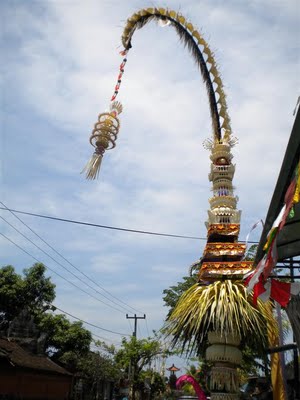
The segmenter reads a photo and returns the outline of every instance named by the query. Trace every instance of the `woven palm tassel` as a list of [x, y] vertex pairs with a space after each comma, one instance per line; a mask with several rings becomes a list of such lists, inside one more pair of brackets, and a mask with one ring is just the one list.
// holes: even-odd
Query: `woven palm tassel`
[[86, 179], [93, 180], [98, 177], [102, 161], [103, 156], [106, 150], [114, 148], [116, 144], [115, 143], [119, 131], [120, 125], [119, 119], [117, 117], [122, 111], [122, 106], [120, 102], [115, 101], [111, 105], [110, 112], [103, 113], [99, 114], [98, 119], [95, 125], [90, 137], [90, 141], [91, 145], [95, 148], [93, 155], [84, 168], [81, 173], [86, 172]]
[[103, 155], [97, 151], [99, 149], [96, 149], [91, 158], [87, 163], [84, 168], [83, 167], [82, 173], [86, 172], [86, 179], [93, 180], [98, 178], [99, 173], [102, 161]]

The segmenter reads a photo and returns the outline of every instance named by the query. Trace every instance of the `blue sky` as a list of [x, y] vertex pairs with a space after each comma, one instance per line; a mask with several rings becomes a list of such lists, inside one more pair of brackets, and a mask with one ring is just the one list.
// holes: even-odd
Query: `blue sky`
[[[9, 207], [30, 212], [118, 227], [202, 237], [206, 237], [205, 224], [211, 188], [207, 177], [210, 165], [208, 153], [201, 144], [211, 133], [207, 96], [198, 69], [171, 27], [161, 28], [153, 22], [135, 33], [119, 95], [124, 107], [117, 147], [104, 155], [99, 181], [86, 181], [80, 172], [92, 153], [88, 138], [99, 113], [108, 109], [122, 57], [121, 35], [126, 19], [138, 9], [149, 6], [162, 6], [179, 11], [202, 32], [215, 54], [224, 83], [234, 136], [239, 137], [239, 144], [233, 149], [236, 166], [235, 184], [242, 216], [240, 240], [244, 240], [252, 225], [258, 220], [265, 217], [294, 119], [293, 112], [299, 93], [299, 2], [290, 0], [283, 1], [166, 1], [162, 3], [114, 0], [106, 1], [17, 1], [1, 1], [2, 60], [1, 133], [1, 200]], [[138, 322], [138, 337], [143, 337], [160, 328], [167, 311], [163, 306], [162, 291], [179, 281], [188, 271], [188, 266], [201, 256], [206, 241], [158, 237], [113, 231], [18, 215], [32, 228], [73, 264], [113, 295], [148, 317]], [[126, 320], [126, 313], [135, 313], [128, 307], [120, 312], [105, 305], [77, 289], [49, 271], [50, 275], [57, 286], [56, 306], [85, 320], [110, 330], [130, 334], [133, 329], [132, 320]], [[108, 302], [41, 252], [1, 220], [1, 231], [37, 258], [72, 282]], [[19, 271], [33, 264], [34, 260], [0, 237], [1, 265], [12, 264]], [[49, 249], [7, 211], [1, 211], [1, 215], [49, 253]], [[120, 336], [92, 328], [96, 334], [116, 343], [120, 342]], [[261, 231], [258, 227], [249, 239], [257, 240]], [[182, 368], [186, 360], [175, 360]], [[61, 263], [72, 269], [63, 259]]]

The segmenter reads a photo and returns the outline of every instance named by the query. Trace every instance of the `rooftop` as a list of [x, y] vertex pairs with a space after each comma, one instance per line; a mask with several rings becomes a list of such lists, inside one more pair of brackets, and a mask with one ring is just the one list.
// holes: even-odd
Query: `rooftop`
[[14, 341], [4, 338], [0, 338], [0, 360], [7, 359], [10, 364], [14, 367], [19, 367], [33, 369], [57, 374], [72, 375], [67, 371], [58, 365], [45, 356], [32, 354], [26, 351]]

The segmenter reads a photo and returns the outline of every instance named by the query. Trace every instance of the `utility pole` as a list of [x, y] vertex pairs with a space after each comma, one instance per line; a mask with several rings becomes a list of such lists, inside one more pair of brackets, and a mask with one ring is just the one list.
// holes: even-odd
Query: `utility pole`
[[[134, 398], [135, 396], [135, 387], [134, 389], [135, 383], [134, 385], [136, 367], [135, 362], [134, 360], [130, 360], [129, 370], [128, 373], [128, 377], [131, 382], [130, 398]], [[140, 319], [145, 319], [146, 317], [145, 313], [143, 317], [138, 317], [135, 313], [134, 316], [128, 316], [128, 314], [126, 314], [126, 319], [134, 319], [134, 329], [133, 334], [132, 336], [136, 338], [137, 334], [137, 320]]]
[[129, 314], [126, 314], [126, 318], [129, 319], [133, 319], [135, 320], [134, 325], [134, 331], [132, 336], [136, 337], [137, 335], [137, 320], [140, 319], [145, 319], [146, 317], [145, 313], [143, 317], [139, 317], [135, 314], [131, 317], [127, 315]]

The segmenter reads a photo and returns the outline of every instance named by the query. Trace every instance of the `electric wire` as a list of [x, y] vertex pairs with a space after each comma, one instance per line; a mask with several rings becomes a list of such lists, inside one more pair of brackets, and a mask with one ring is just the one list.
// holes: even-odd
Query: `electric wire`
[[[84, 276], [90, 281], [110, 296], [115, 299], [119, 302], [125, 305], [131, 309], [135, 311], [141, 312], [113, 295], [82, 271], [67, 259], [59, 252], [52, 246], [46, 241], [27, 224], [12, 211], [1, 201], [0, 202], [0, 203], [4, 206], [6, 210], [10, 211], [13, 216], [17, 219], [25, 226], [44, 243], [53, 251], [69, 264], [71, 266], [79, 272]], [[93, 288], [92, 289], [94, 290], [99, 294], [116, 305], [121, 306], [117, 303], [97, 290]], [[128, 309], [124, 308], [125, 307], [121, 305], [126, 311], [128, 311]], [[87, 286], [89, 286], [88, 283]]]
[[16, 243], [11, 239], [1, 232], [0, 231], [0, 235], [13, 244], [22, 251], [29, 256], [35, 260], [36, 262], [41, 263], [49, 270], [58, 276], [62, 279], [69, 283], [79, 290], [90, 296], [95, 297], [77, 285], [60, 274], [45, 264], [41, 262], [41, 261], [31, 254], [26, 250]]
[[133, 332], [133, 329], [130, 319], [126, 318], [126, 319], [128, 322], [130, 330], [131, 331]]
[[123, 336], [131, 336], [128, 334], [121, 333], [106, 329], [94, 324], [81, 319], [73, 315], [72, 314], [61, 309], [54, 304], [52, 304], [55, 308], [61, 312], [62, 312], [67, 315], [88, 325], [101, 330], [111, 333]]
[[[113, 344], [111, 345], [117, 346], [121, 346], [121, 342], [116, 342], [111, 339], [109, 339], [94, 333], [94, 332], [91, 331], [92, 336], [98, 338], [96, 339], [100, 339], [106, 343], [106, 342], [110, 342]], [[100, 347], [95, 344], [90, 344], [98, 348], [99, 350], [99, 348]]]
[[147, 318], [145, 318], [146, 329], [147, 331], [148, 337], [150, 337], [149, 326], [148, 328]]
[[[44, 253], [54, 261], [64, 268], [74, 276], [80, 280], [82, 280], [79, 278], [65, 267], [54, 259], [54, 258], [42, 249], [21, 232], [4, 218], [1, 215], [0, 218], [4, 221], [16, 231], [41, 251]], [[19, 249], [23, 250], [26, 254], [30, 256], [38, 262], [41, 262], [14, 242], [3, 234], [1, 232], [0, 234], [3, 236], [12, 243], [16, 245]], [[44, 264], [46, 268], [55, 273], [60, 277], [67, 281], [77, 288], [81, 289], [77, 285], [76, 285], [51, 269], [51, 268]], [[76, 319], [81, 320], [79, 321], [85, 322], [78, 318], [60, 309], [54, 305], [54, 307], [65, 313], [67, 315], [69, 315]], [[145, 318], [146, 327], [148, 336], [150, 337], [148, 325], [147, 321]], [[133, 328], [131, 322], [128, 318], [127, 320], [129, 324], [130, 331], [131, 330], [132, 332]], [[31, 228], [24, 223], [24, 225], [28, 227], [33, 233], [35, 233]], [[140, 336], [141, 336], [141, 331], [139, 325], [138, 328]], [[44, 241], [37, 233], [36, 235], [43, 241]], [[93, 297], [99, 301], [103, 303], [102, 301], [91, 295]], [[93, 289], [93, 288], [83, 281], [82, 282], [84, 283]], [[20, 222], [24, 221], [20, 220], [17, 216], [17, 218]], [[82, 289], [81, 290], [85, 292], [84, 293], [88, 293]], [[103, 304], [107, 305], [106, 303]], [[0, 202], [3, 204], [1, 201]]]
[[[0, 218], [4, 221], [23, 237], [27, 240], [42, 252], [48, 256], [50, 258], [56, 263], [80, 281], [82, 282], [90, 288], [98, 292], [97, 290], [92, 287], [92, 286], [85, 282], [79, 277], [62, 264], [58, 261], [54, 259], [51, 255], [46, 252], [41, 248], [37, 245], [29, 238], [20, 231], [4, 218], [4, 217], [0, 216]], [[90, 293], [81, 288], [82, 292], [83, 291], [91, 297], [92, 297], [103, 304], [123, 314], [124, 314], [124, 311], [111, 305], [107, 303]]]
[[137, 325], [137, 329], [139, 333], [139, 337], [142, 337], [141, 329], [139, 325]]
[[[124, 228], [107, 225], [98, 224], [75, 220], [44, 215], [45, 214], [40, 214], [28, 212], [23, 211], [14, 209], [7, 209], [1, 206], [0, 209], [7, 211], [13, 211], [13, 212], [31, 216], [64, 222], [82, 225], [100, 228], [120, 231], [133, 233], [151, 235], [167, 237], [195, 240], [200, 240], [207, 241], [207, 237], [201, 237], [182, 235], [173, 234], [165, 233], [161, 233], [157, 232], [140, 230]], [[254, 244], [258, 244], [258, 241], [248, 241], [248, 243]], [[245, 240], [240, 240], [241, 243], [245, 242]]]
[[[108, 332], [111, 333], [117, 334], [121, 336], [131, 336], [128, 334], [126, 334], [106, 329], [91, 323], [85, 321], [78, 318], [62, 310], [54, 305], [54, 307], [60, 311], [64, 312], [65, 314], [70, 316], [73, 318], [80, 320], [80, 321], [97, 328]], [[1, 237], [2, 236], [21, 250], [26, 254], [31, 257], [36, 261], [40, 263], [42, 262], [39, 260], [20, 246], [17, 244], [11, 239], [1, 232], [0, 233]], [[78, 286], [61, 275], [46, 265], [44, 263], [44, 266], [52, 272], [54, 273], [64, 280], [76, 287], [76, 288], [85, 292], [85, 291]]]

